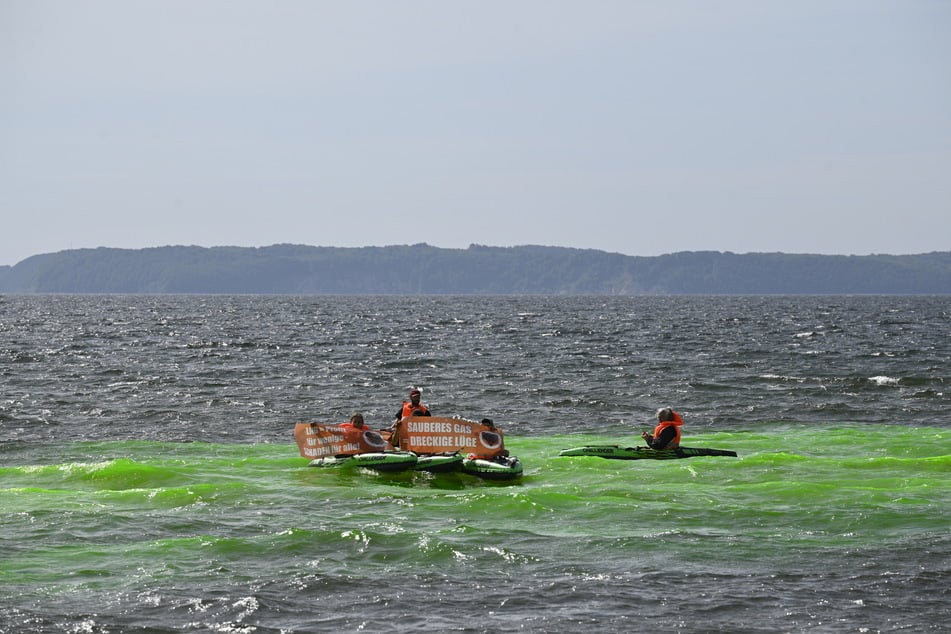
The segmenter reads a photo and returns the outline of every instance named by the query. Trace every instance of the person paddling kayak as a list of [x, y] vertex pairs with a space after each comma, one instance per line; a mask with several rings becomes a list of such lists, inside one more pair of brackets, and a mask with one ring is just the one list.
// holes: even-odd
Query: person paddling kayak
[[652, 434], [645, 431], [640, 435], [650, 448], [659, 450], [668, 449], [674, 449], [680, 447], [681, 433], [681, 427], [683, 424], [683, 420], [680, 414], [668, 407], [658, 409], [657, 414], [658, 423]]

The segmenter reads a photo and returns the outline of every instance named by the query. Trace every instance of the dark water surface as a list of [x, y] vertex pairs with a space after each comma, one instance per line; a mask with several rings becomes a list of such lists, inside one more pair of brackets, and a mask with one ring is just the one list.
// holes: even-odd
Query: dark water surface
[[[3, 296], [0, 310], [0, 632], [172, 632], [437, 631], [628, 632], [632, 631], [813, 632], [951, 631], [951, 297], [417, 297]], [[526, 468], [521, 482], [491, 483], [461, 474], [380, 474], [307, 468], [290, 435], [295, 421], [341, 422], [358, 409], [375, 425], [389, 423], [410, 384], [423, 386], [423, 400], [439, 415], [495, 419]], [[637, 444], [657, 407], [669, 404], [684, 413], [684, 444], [737, 450], [739, 457], [629, 462], [557, 457], [562, 448], [592, 443]]]

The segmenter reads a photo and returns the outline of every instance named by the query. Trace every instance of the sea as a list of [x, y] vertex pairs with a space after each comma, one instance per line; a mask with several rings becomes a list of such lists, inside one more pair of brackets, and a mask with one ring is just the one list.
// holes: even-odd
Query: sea
[[[327, 632], [951, 632], [951, 296], [384, 296], [0, 295], [0, 633]], [[295, 422], [341, 423], [357, 410], [377, 429], [392, 422], [410, 386], [419, 386], [434, 415], [494, 421], [525, 470], [516, 481], [490, 481], [466, 474], [395, 473], [309, 467], [292, 438]], [[638, 445], [663, 405], [683, 415], [683, 446], [735, 450], [739, 456], [632, 461], [558, 455], [564, 449], [591, 444]]]

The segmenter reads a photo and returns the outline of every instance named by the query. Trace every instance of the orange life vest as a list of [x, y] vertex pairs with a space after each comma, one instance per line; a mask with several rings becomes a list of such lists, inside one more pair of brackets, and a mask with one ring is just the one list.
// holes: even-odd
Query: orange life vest
[[681, 430], [680, 428], [683, 424], [683, 420], [680, 414], [672, 410], [674, 421], [664, 421], [659, 423], [655, 428], [653, 434], [653, 438], [658, 438], [665, 429], [672, 427], [676, 434], [673, 440], [663, 447], [657, 447], [657, 449], [673, 449], [679, 447], [681, 438]]
[[401, 418], [405, 418], [414, 415], [413, 413], [417, 411], [422, 412], [424, 416], [430, 413], [427, 407], [421, 403], [414, 406], [411, 401], [404, 401], [402, 409]]

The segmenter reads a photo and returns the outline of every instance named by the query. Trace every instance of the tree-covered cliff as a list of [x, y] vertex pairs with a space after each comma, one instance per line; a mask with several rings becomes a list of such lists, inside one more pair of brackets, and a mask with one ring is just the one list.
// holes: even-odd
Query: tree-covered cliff
[[951, 293], [951, 252], [910, 255], [841, 256], [767, 253], [682, 252], [653, 257], [636, 257], [594, 250], [536, 246], [496, 247], [473, 245], [466, 249], [443, 249], [424, 244], [357, 248], [319, 247], [286, 244], [263, 247], [219, 247], [173, 246], [132, 250], [108, 248], [70, 250], [30, 257], [14, 266], [0, 267], [0, 291], [10, 293], [404, 294], [800, 294], [826, 293], [865, 294]]

